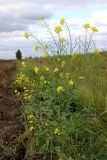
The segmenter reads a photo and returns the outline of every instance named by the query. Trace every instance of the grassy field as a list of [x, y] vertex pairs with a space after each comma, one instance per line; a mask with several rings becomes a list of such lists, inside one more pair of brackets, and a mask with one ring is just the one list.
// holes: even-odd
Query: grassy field
[[106, 120], [107, 112], [107, 54], [83, 54], [85, 55], [68, 56], [57, 56], [45, 58], [40, 58], [28, 59], [21, 61], [17, 64], [17, 68], [16, 79], [13, 86], [18, 99], [23, 99], [22, 111], [22, 115], [24, 119], [24, 123], [25, 129], [24, 133], [18, 137], [18, 141], [24, 145], [26, 149], [26, 157], [36, 157], [36, 156], [51, 160], [53, 159], [58, 160], [107, 160], [107, 118]]

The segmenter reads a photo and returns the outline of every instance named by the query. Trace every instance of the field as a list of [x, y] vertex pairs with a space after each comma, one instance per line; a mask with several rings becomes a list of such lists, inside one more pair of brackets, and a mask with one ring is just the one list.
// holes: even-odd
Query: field
[[98, 55], [93, 54], [87, 55], [79, 55], [75, 57], [67, 56], [42, 58], [26, 59], [23, 61], [0, 61], [0, 115], [0, 147], [1, 151], [0, 156], [1, 160], [14, 159], [22, 159], [27, 160], [38, 159], [72, 160], [107, 160], [107, 122], [106, 118], [107, 114], [107, 68], [107, 55], [99, 53]]

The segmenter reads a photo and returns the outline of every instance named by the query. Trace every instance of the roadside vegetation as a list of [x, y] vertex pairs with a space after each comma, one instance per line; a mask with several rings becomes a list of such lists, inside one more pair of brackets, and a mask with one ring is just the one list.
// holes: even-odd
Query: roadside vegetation
[[[53, 34], [44, 18], [38, 19], [43, 22], [51, 36], [53, 43], [47, 43], [41, 42], [39, 38], [26, 31], [24, 35], [26, 39], [33, 38], [36, 40], [35, 50], [36, 52], [40, 51], [43, 52], [43, 56], [39, 58], [34, 58], [21, 61], [17, 64], [17, 70], [15, 82], [13, 84], [14, 89], [18, 99], [20, 99], [23, 103], [21, 108], [22, 114], [24, 120], [25, 132], [18, 137], [18, 141], [23, 144], [26, 149], [26, 157], [30, 157], [38, 155], [45, 159], [54, 160], [103, 160], [107, 158], [107, 119], [106, 121], [107, 112], [107, 53], [105, 52], [100, 53], [96, 47], [95, 49], [95, 44], [93, 40], [93, 36], [98, 30], [97, 28], [92, 26], [88, 23], [84, 24], [83, 27], [85, 31], [84, 39], [74, 40], [73, 42], [69, 27], [65, 19], [60, 19], [60, 25], [55, 27], [54, 30], [57, 36], [57, 37]], [[64, 27], [67, 29], [68, 37], [62, 37], [61, 34]]]

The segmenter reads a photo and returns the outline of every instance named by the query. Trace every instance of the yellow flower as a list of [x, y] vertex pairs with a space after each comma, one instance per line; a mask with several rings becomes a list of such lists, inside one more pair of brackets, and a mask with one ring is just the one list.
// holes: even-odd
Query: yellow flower
[[30, 91], [27, 89], [23, 90], [27, 93]]
[[44, 83], [45, 84], [48, 82], [45, 80]]
[[20, 94], [20, 92], [17, 92], [18, 97]]
[[73, 52], [71, 56], [73, 57], [71, 58], [77, 58], [78, 57], [78, 53], [77, 52]]
[[65, 38], [61, 38], [58, 40], [62, 43], [66, 41]]
[[94, 54], [97, 55], [99, 54], [99, 49], [97, 47], [94, 51]]
[[94, 32], [98, 32], [98, 29], [96, 27], [92, 27], [91, 30]]
[[50, 81], [46, 81], [45, 79], [44, 84], [50, 84]]
[[60, 70], [57, 68], [56, 68], [54, 69], [54, 73], [56, 73]]
[[47, 49], [48, 49], [48, 45], [45, 45], [44, 48]]
[[72, 79], [68, 82], [69, 85], [73, 85], [74, 83]]
[[29, 36], [28, 32], [24, 32], [24, 36], [27, 40]]
[[56, 26], [54, 29], [54, 30], [56, 33], [60, 33], [62, 31], [62, 27], [60, 26]]
[[44, 68], [46, 69], [44, 70], [49, 71], [49, 68], [47, 67]]
[[58, 86], [57, 89], [58, 94], [59, 93], [64, 91], [63, 87], [62, 86]]
[[44, 81], [45, 79], [44, 75], [43, 77], [42, 75], [40, 78], [41, 81]]
[[19, 91], [16, 90], [13, 92], [17, 93]]
[[81, 80], [84, 80], [84, 76], [79, 76], [80, 81]]
[[29, 129], [29, 130], [31, 133], [34, 128], [32, 125]]
[[29, 123], [33, 123], [32, 119], [30, 122], [29, 120]]
[[38, 52], [39, 48], [39, 46], [37, 45], [35, 45], [35, 51]]
[[65, 61], [62, 61], [61, 66], [62, 68], [65, 64]]
[[44, 58], [48, 58], [49, 54], [48, 56], [48, 53], [44, 53], [43, 57], [44, 55]]
[[56, 128], [55, 127], [54, 134], [60, 135], [60, 129]]
[[45, 66], [43, 66], [46, 71], [49, 71], [49, 68], [44, 65]]
[[38, 73], [40, 69], [36, 66], [34, 69], [35, 73]]
[[82, 26], [85, 28], [91, 28], [91, 25], [88, 23], [86, 23]]
[[26, 63], [24, 62], [21, 63], [21, 64], [24, 69], [26, 67]]
[[22, 89], [26, 90], [28, 88], [25, 87]]
[[44, 21], [46, 19], [43, 17], [38, 18], [39, 21]]
[[33, 119], [33, 115], [29, 115], [28, 117], [27, 115], [27, 120], [29, 120], [29, 121]]
[[65, 22], [65, 19], [63, 18], [61, 20], [60, 18], [60, 23], [62, 26]]

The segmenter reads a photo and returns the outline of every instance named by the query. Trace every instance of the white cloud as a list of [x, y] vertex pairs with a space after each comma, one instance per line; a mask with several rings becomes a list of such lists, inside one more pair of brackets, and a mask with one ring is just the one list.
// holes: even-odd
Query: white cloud
[[97, 11], [93, 12], [90, 18], [90, 22], [91, 22], [99, 26], [106, 26], [107, 28], [107, 10], [102, 10], [104, 11]]

